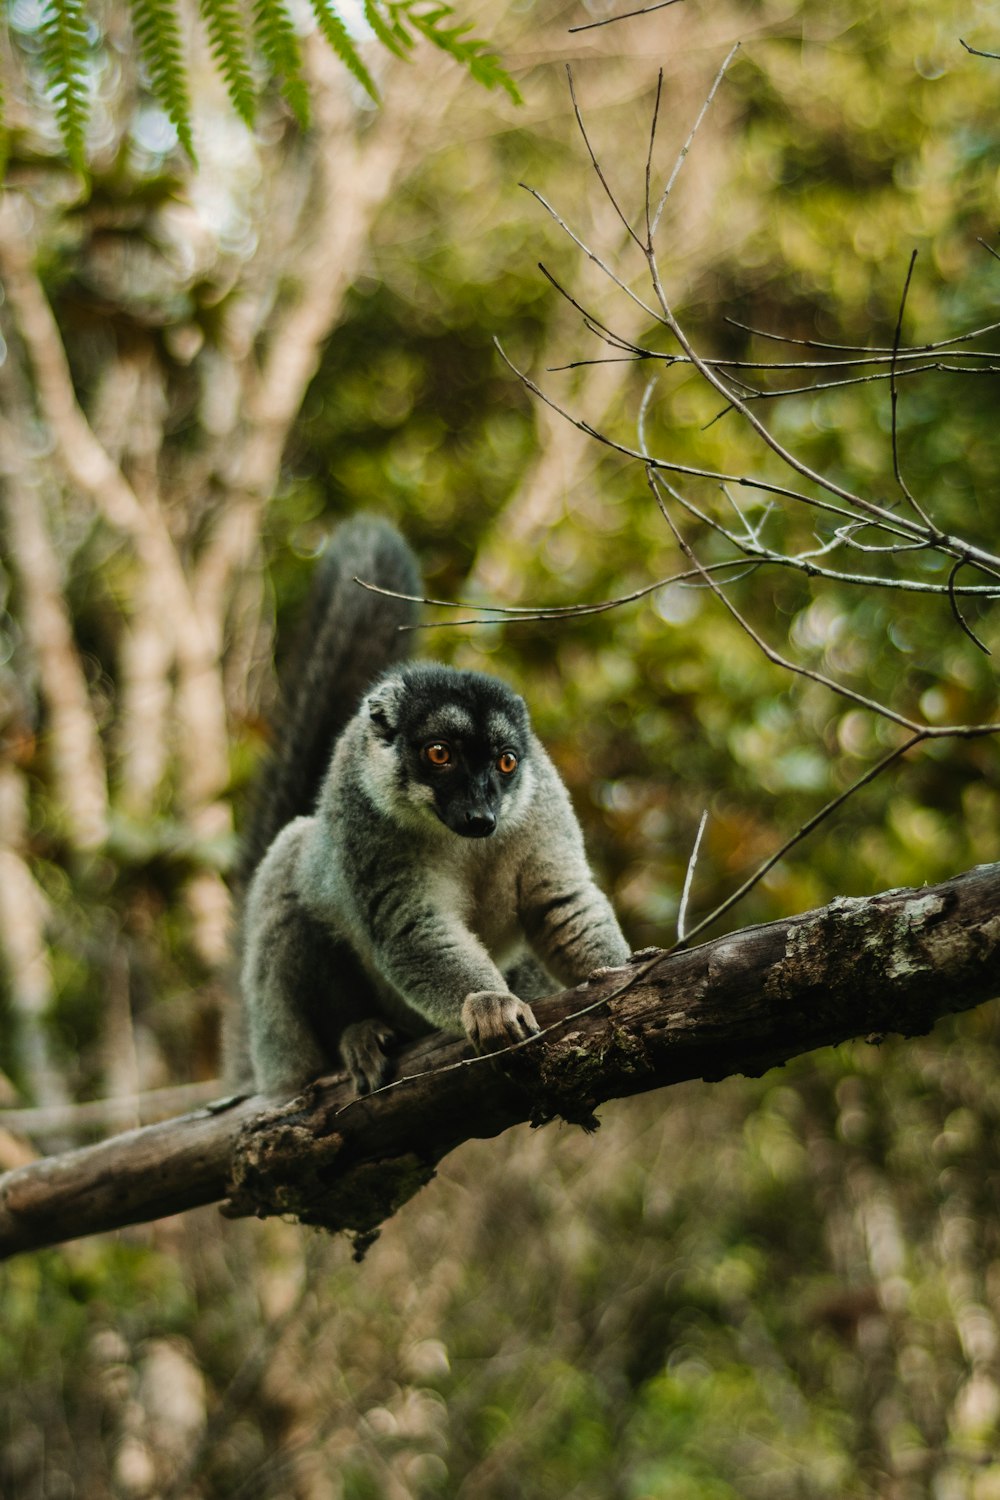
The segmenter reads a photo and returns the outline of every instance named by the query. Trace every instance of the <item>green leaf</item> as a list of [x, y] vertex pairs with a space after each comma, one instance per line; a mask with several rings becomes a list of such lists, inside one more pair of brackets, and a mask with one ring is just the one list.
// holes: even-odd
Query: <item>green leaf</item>
[[152, 93], [161, 105], [176, 129], [179, 141], [190, 159], [196, 161], [192, 135], [191, 110], [186, 70], [179, 24], [172, 0], [132, 0], [134, 30], [144, 62], [149, 74]]
[[237, 0], [199, 0], [201, 13], [205, 23], [211, 49], [226, 85], [230, 100], [235, 110], [248, 126], [252, 126], [256, 116], [256, 95], [247, 57], [244, 39], [245, 25]]
[[413, 38], [397, 23], [389, 25], [386, 21], [374, 0], [364, 0], [364, 17], [376, 38], [391, 52], [398, 57], [405, 58], [413, 45]]
[[85, 134], [88, 106], [85, 70], [88, 43], [82, 0], [48, 0], [40, 26], [43, 64], [48, 77], [61, 135], [70, 161], [78, 171], [85, 172]]
[[309, 120], [309, 99], [301, 68], [301, 52], [290, 14], [281, 0], [254, 0], [253, 11], [254, 32], [260, 52], [273, 73], [278, 79], [282, 94], [302, 129], [307, 128]]
[[378, 102], [378, 92], [374, 82], [361, 59], [344, 23], [333, 9], [328, 0], [309, 0], [324, 37], [333, 50], [374, 101]]
[[466, 68], [476, 81], [488, 88], [502, 87], [516, 104], [522, 103], [521, 96], [513, 80], [502, 66], [497, 55], [488, 42], [468, 35], [471, 27], [468, 22], [451, 26], [444, 24], [455, 14], [454, 7], [439, 0], [427, 4], [422, 0], [394, 0], [388, 6], [388, 13], [392, 21], [401, 24], [407, 23], [427, 40], [447, 53]]

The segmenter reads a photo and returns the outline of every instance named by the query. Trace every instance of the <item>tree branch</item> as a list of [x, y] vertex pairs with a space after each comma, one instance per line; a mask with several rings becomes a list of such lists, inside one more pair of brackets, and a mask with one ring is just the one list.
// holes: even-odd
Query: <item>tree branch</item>
[[1000, 993], [1000, 863], [980, 867], [938, 886], [835, 901], [819, 910], [729, 934], [708, 944], [604, 974], [535, 1007], [546, 1033], [497, 1059], [469, 1058], [463, 1042], [437, 1034], [405, 1049], [398, 1080], [366, 1098], [355, 1099], [341, 1077], [322, 1080], [284, 1107], [267, 1109], [259, 1098], [230, 1101], [12, 1171], [0, 1179], [0, 1257], [225, 1199], [228, 1216], [293, 1214], [305, 1223], [353, 1232], [362, 1243], [433, 1174], [438, 1162], [465, 1139], [494, 1136], [518, 1122], [542, 1123], [557, 1117], [592, 1128], [595, 1108], [605, 1101], [696, 1078], [716, 1080], [734, 1073], [757, 1075], [805, 1051], [862, 1036], [923, 1034], [942, 1015], [971, 1008]]

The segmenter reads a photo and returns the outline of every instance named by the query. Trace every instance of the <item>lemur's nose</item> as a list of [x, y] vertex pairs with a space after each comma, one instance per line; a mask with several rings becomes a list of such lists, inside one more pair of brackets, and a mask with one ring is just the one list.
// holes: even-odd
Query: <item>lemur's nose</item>
[[465, 815], [465, 831], [469, 837], [487, 837], [495, 830], [497, 820], [495, 814], [489, 811], [480, 811], [468, 810]]

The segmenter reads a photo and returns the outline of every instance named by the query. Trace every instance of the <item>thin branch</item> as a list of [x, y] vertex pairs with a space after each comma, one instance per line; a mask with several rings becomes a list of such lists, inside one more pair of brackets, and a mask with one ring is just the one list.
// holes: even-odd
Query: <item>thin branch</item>
[[914, 249], [911, 254], [901, 296], [895, 328], [890, 373], [891, 433], [892, 454], [894, 475], [904, 497], [921, 520], [934, 535], [938, 535], [938, 529], [910, 491], [901, 471], [898, 440], [898, 416], [897, 359], [906, 304], [918, 250]]
[[538, 262], [538, 268], [558, 293], [580, 313], [588, 329], [614, 348], [629, 352], [639, 359], [671, 359], [670, 355], [664, 355], [657, 351], [649, 351], [615, 333], [595, 316], [587, 311], [557, 279], [542, 262]]
[[[957, 587], [953, 579], [943, 585], [907, 577], [887, 578], [872, 574], [853, 573], [821, 566], [814, 559], [827, 556], [842, 544], [866, 553], [899, 552], [926, 549], [924, 544], [888, 547], [872, 547], [860, 542], [854, 532], [868, 523], [861, 521], [856, 528], [839, 528], [831, 538], [813, 549], [797, 554], [782, 553], [766, 546], [761, 540], [760, 527], [753, 529], [739, 510], [726, 485], [721, 485], [722, 490], [745, 526], [745, 534], [741, 536], [725, 526], [671, 486], [670, 493], [695, 519], [721, 536], [748, 558], [758, 563], [791, 568], [810, 576], [861, 587], [882, 587], [900, 591], [954, 597], [959, 594], [990, 600], [1000, 598], [1000, 585], [976, 585]], [[725, 566], [737, 566], [739, 559], [731, 559], [728, 564], [713, 563], [706, 571], [721, 571]]]
[[792, 661], [775, 650], [759, 633], [736, 607], [706, 570], [702, 569], [699, 560], [678, 527], [664, 502], [659, 490], [660, 484], [683, 505], [684, 499], [649, 466], [647, 478], [658, 507], [680, 548], [692, 566], [699, 569], [705, 581], [732, 617], [770, 662], [782, 669], [810, 680], [838, 695], [910, 732], [919, 738], [960, 737], [983, 736], [1000, 732], [1000, 721], [973, 725], [927, 726], [916, 721], [814, 669]]
[[[903, 535], [918, 543], [925, 543], [1000, 577], [1000, 559], [958, 538], [942, 534], [895, 514], [892, 510], [853, 492], [811, 468], [778, 441], [747, 405], [727, 387], [716, 371], [695, 351], [670, 307], [661, 282], [652, 238], [645, 249], [650, 276], [661, 314], [654, 314], [641, 298], [568, 226], [558, 213], [536, 190], [527, 188], [571, 239], [626, 295], [651, 316], [655, 316], [668, 327], [684, 354], [699, 372], [742, 416], [781, 462], [812, 485], [861, 512], [894, 535]], [[582, 430], [627, 456], [635, 457], [634, 451], [609, 439], [587, 423], [578, 421], [547, 397], [509, 361], [498, 343], [501, 354], [527, 387]], [[676, 164], [653, 222], [654, 233], [666, 197], [685, 158], [689, 146], [737, 48], [732, 50], [722, 65]], [[678, 472], [694, 470], [655, 459], [656, 467]], [[806, 497], [809, 504], [829, 506], [813, 497]], [[852, 523], [858, 517], [850, 514]]]
[[960, 38], [960, 44], [972, 55], [987, 59], [1000, 61], [1000, 53], [978, 49], [973, 47], [964, 40]]
[[[804, 395], [813, 395], [819, 392], [843, 389], [891, 379], [891, 371], [873, 371], [872, 373], [836, 380], [818, 381], [795, 387], [789, 386], [769, 390], [757, 389], [731, 379], [743, 388], [745, 402], [773, 400]], [[939, 371], [944, 367], [936, 363], [910, 366], [896, 373], [902, 377]], [[731, 400], [700, 429], [705, 432], [735, 408]], [[730, 362], [721, 360], [706, 360], [706, 364], [725, 370], [735, 368]], [[967, 373], [983, 374], [984, 370], [980, 368]], [[790, 367], [804, 370], [808, 367], [804, 364]], [[675, 363], [683, 362], [678, 358]]]
[[[854, 512], [819, 496], [811, 496], [802, 491], [758, 477], [735, 475], [712, 469], [675, 462], [659, 456], [651, 457], [628, 445], [615, 440], [589, 423], [576, 417], [545, 392], [509, 358], [499, 340], [495, 338], [494, 343], [505, 363], [530, 392], [573, 426], [611, 450], [631, 459], [638, 459], [660, 471], [700, 478], [757, 490], [764, 494], [796, 500], [822, 512], [839, 516], [853, 525], [862, 519]], [[882, 529], [923, 545], [925, 540], [914, 525], [886, 511], [881, 523]], [[983, 570], [995, 572], [1000, 578], [1000, 557], [994, 558], [986, 554], [992, 566]], [[818, 475], [815, 481], [822, 487], [829, 488]], [[728, 395], [718, 383], [716, 388]]]
[[[738, 41], [733, 46], [723, 62], [704, 101], [686, 140], [677, 156], [672, 172], [661, 195], [657, 209], [653, 217], [645, 248], [647, 255], [651, 253], [654, 240], [662, 213], [696, 135], [722, 81], [733, 59], [741, 47]], [[657, 98], [657, 111], [659, 102], [659, 92]], [[649, 218], [647, 205], [647, 223]], [[656, 116], [654, 112], [654, 129]]]
[[[748, 895], [787, 854], [858, 792], [873, 781], [911, 749], [932, 735], [927, 731], [916, 733], [884, 756], [840, 793], [831, 799], [806, 821], [759, 865], [749, 877], [691, 930], [684, 940], [686, 945], [714, 925]], [[1000, 732], [1000, 724], [993, 728]]]
[[[425, 598], [418, 599], [360, 580], [361, 586], [371, 591], [431, 606], [450, 609], [477, 609], [483, 611], [481, 615], [453, 620], [422, 622], [400, 626], [399, 630], [429, 630], [490, 625], [513, 625], [570, 619], [604, 613], [637, 601], [671, 585], [699, 585], [702, 577], [698, 570], [692, 569], [655, 580], [623, 595], [597, 602], [549, 606], [494, 605], [467, 601], [453, 601]], [[763, 560], [754, 560], [748, 566], [741, 558], [707, 565], [709, 571], [727, 571], [742, 569], [740, 577], [762, 565]]]
[[639, 249], [643, 248], [642, 242], [632, 228], [609, 184], [590, 141], [576, 96], [571, 64], [566, 63], [566, 72], [571, 100], [577, 125], [598, 179], [615, 213], [629, 236]]
[[[909, 750], [925, 740], [946, 737], [977, 737], [1000, 733], [1000, 723], [976, 725], [921, 726], [888, 708], [811, 669], [782, 658], [753, 628], [705, 571], [705, 580], [733, 617], [770, 661], [797, 675], [805, 677], [911, 731], [909, 738], [890, 752], [841, 793], [828, 802], [775, 851], [718, 907], [697, 925], [688, 936], [689, 940], [704, 931], [743, 899], [786, 854], [858, 791], [873, 780]], [[685, 556], [698, 568], [700, 563], [670, 515], [657, 489], [657, 476], [649, 472], [648, 479], [659, 508]]]
[[[405, 599], [427, 606], [452, 610], [469, 609], [482, 611], [476, 616], [451, 620], [425, 621], [398, 627], [402, 630], [429, 630], [491, 625], [512, 625], [577, 618], [604, 613], [635, 602], [671, 585], [703, 586], [702, 570], [690, 569], [662, 577], [627, 593], [597, 602], [531, 606], [499, 605], [476, 601], [439, 599], [401, 594], [360, 579], [354, 580], [369, 591]], [[886, 588], [906, 593], [979, 598], [988, 601], [1000, 598], [1000, 585], [944, 585], [905, 577], [897, 579], [825, 568], [810, 560], [840, 543], [840, 536], [816, 551], [795, 555], [776, 552], [760, 543], [744, 541], [682, 499], [688, 509], [740, 548], [748, 562], [741, 557], [702, 565], [705, 572], [726, 573], [739, 569], [741, 573], [727, 580], [731, 583], [764, 565], [789, 568], [811, 577], [857, 586]]]
[[658, 0], [654, 4], [595, 21], [574, 26], [568, 28], [569, 35], [613, 24], [620, 21], [643, 15], [649, 14], [680, 2], [680, 0]]
[[[907, 536], [912, 540], [966, 561], [1000, 578], [1000, 558], [962, 540], [896, 515], [886, 507], [855, 493], [815, 470], [783, 445], [758, 418], [747, 404], [727, 388], [716, 372], [698, 355], [672, 310], [662, 286], [655, 254], [649, 252], [648, 263], [656, 297], [664, 319], [684, 353], [688, 355], [705, 380], [739, 411], [755, 433], [783, 464], [800, 477], [854, 508], [893, 534]], [[657, 468], [666, 467], [657, 461]]]
[[664, 71], [662, 67], [658, 70], [657, 85], [651, 119], [645, 169], [644, 211], [646, 228], [646, 244], [652, 243], [653, 233], [651, 213], [652, 169], [654, 151], [664, 79]]
[[708, 818], [707, 808], [702, 814], [688, 862], [677, 915], [677, 932], [679, 945], [685, 943], [688, 937], [686, 927], [687, 909], [701, 844]]
[[[849, 370], [865, 366], [915, 364], [919, 373], [934, 372], [962, 373], [960, 367], [933, 360], [926, 364], [929, 355], [947, 350], [950, 358], [977, 362], [979, 370], [993, 370], [994, 364], [982, 365], [983, 361], [1000, 362], [1000, 351], [957, 349], [952, 346], [996, 330], [999, 325], [992, 325], [928, 344], [885, 349], [856, 346], [825, 345], [759, 330], [726, 316], [726, 323], [755, 336], [786, 342], [803, 347], [829, 348], [833, 351], [848, 353], [850, 357], [839, 359], [787, 360], [739, 359], [728, 356], [702, 356], [705, 364], [726, 372], [737, 370], [768, 372], [784, 370], [804, 372]], [[611, 329], [580, 302], [540, 261], [538, 268], [554, 288], [580, 315], [587, 329], [612, 347], [631, 355], [635, 361], [650, 360], [661, 361], [668, 367], [693, 364], [686, 355], [643, 346]], [[549, 366], [550, 373], [586, 365], [624, 361], [606, 358], [579, 359], [565, 365]], [[808, 392], [826, 387], [818, 385], [805, 385], [778, 392], [760, 391], [759, 396]], [[831, 384], [861, 383], [862, 379], [889, 379], [889, 369]], [[652, 161], [647, 159], [647, 192]], [[654, 129], [658, 104], [654, 109]]]
[[[794, 336], [760, 328], [726, 315], [723, 320], [731, 326], [764, 339], [812, 349], [821, 349], [833, 352], [850, 352], [866, 355], [876, 354], [888, 357], [892, 355], [892, 346], [873, 346], [845, 344]], [[921, 356], [951, 347], [957, 343], [967, 342], [1000, 329], [1000, 320], [938, 341], [908, 347], [908, 353]]]
[[655, 321], [662, 321], [658, 313], [638, 296], [611, 268], [605, 261], [586, 245], [541, 193], [522, 181], [518, 185], [535, 199], [584, 254], [649, 317]]
[[959, 571], [964, 565], [962, 561], [957, 560], [950, 571], [948, 582], [948, 596], [953, 615], [962, 630], [977, 647], [986, 655], [992, 654], [990, 649], [971, 628], [958, 607], [956, 596], [955, 580]]

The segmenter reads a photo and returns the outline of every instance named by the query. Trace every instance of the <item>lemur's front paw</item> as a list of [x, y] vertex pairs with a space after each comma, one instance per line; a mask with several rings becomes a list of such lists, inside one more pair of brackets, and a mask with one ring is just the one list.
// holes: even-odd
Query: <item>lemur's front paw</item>
[[463, 1027], [477, 1052], [494, 1052], [540, 1032], [540, 1028], [529, 1005], [508, 992], [484, 992], [472, 992], [464, 1000], [461, 1015]]
[[371, 1093], [385, 1083], [389, 1070], [389, 1062], [384, 1049], [394, 1036], [393, 1030], [384, 1022], [375, 1018], [347, 1025], [341, 1035], [339, 1046], [341, 1058], [353, 1081], [359, 1096]]

